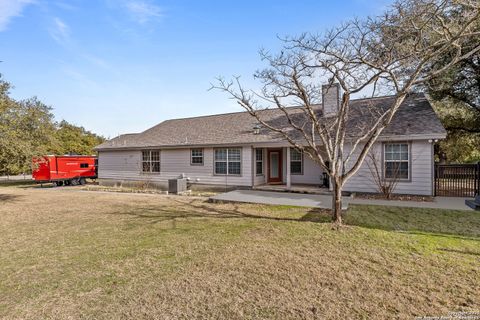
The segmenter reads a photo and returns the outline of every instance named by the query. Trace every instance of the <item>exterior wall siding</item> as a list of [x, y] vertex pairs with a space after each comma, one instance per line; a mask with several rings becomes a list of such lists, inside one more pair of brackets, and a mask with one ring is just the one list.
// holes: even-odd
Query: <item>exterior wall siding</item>
[[190, 148], [178, 149], [160, 149], [160, 173], [143, 173], [141, 170], [141, 151], [137, 150], [127, 151], [103, 151], [99, 152], [99, 179], [123, 181], [148, 181], [154, 183], [166, 183], [168, 179], [176, 178], [183, 173], [189, 178], [192, 183], [219, 185], [246, 186], [251, 186], [252, 182], [252, 160], [251, 147], [242, 147], [242, 164], [240, 176], [235, 176], [215, 175], [213, 171], [213, 157], [214, 153], [213, 148], [204, 148], [204, 165], [190, 165]]
[[[242, 174], [238, 176], [213, 175], [213, 164], [214, 148], [204, 148], [204, 165], [190, 165], [190, 148], [176, 149], [163, 149], [160, 153], [160, 173], [141, 173], [141, 151], [99, 151], [99, 179], [118, 181], [146, 181], [166, 185], [168, 179], [175, 178], [184, 173], [192, 183], [223, 186], [238, 186], [249, 187], [266, 183], [266, 179], [268, 167], [268, 163], [266, 148], [264, 148], [264, 175], [256, 175], [255, 166], [254, 149], [250, 146], [242, 146]], [[401, 181], [396, 185], [395, 193], [402, 194], [433, 195], [433, 146], [425, 140], [410, 141], [410, 181]], [[359, 171], [345, 184], [345, 191], [356, 192], [378, 192], [376, 185], [366, 162], [364, 162]], [[311, 160], [308, 156], [304, 156], [303, 165], [303, 175], [291, 175], [291, 184], [305, 184], [320, 185], [322, 181], [322, 169]], [[375, 144], [372, 150], [377, 153], [377, 157], [381, 160], [382, 143]], [[286, 156], [286, 148], [283, 148], [283, 166], [284, 184], [286, 181]]]
[[303, 174], [292, 174], [291, 177], [292, 184], [304, 184], [321, 185], [323, 182], [323, 177], [322, 175], [323, 171], [308, 155], [303, 155]]
[[141, 151], [100, 151], [98, 159], [98, 175], [99, 179], [107, 179], [130, 180], [142, 180], [141, 169]]
[[[409, 181], [399, 181], [393, 193], [402, 194], [427, 195], [433, 195], [432, 180], [433, 182], [433, 146], [427, 141], [420, 140], [410, 142], [410, 177]], [[347, 181], [344, 190], [351, 192], [369, 192], [376, 193], [378, 190], [370, 170], [366, 162], [372, 159], [367, 158], [357, 173]], [[372, 152], [375, 152], [377, 159], [382, 160], [383, 144], [380, 142], [373, 145]], [[380, 163], [380, 168], [383, 166]]]

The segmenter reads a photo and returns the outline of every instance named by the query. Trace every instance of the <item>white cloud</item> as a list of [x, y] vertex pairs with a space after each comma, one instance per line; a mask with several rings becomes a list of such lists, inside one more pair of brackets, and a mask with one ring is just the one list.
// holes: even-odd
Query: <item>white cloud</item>
[[63, 21], [60, 18], [56, 17], [53, 22], [53, 26], [50, 30], [50, 34], [52, 38], [56, 41], [61, 44], [66, 44], [70, 39], [70, 29], [68, 25]]
[[124, 3], [125, 8], [129, 14], [136, 22], [140, 24], [144, 24], [150, 21], [155, 20], [162, 18], [163, 14], [161, 8], [149, 2], [141, 0], [129, 0]]
[[20, 16], [24, 8], [28, 5], [33, 3], [33, 0], [0, 0], [0, 32], [5, 30], [13, 17]]

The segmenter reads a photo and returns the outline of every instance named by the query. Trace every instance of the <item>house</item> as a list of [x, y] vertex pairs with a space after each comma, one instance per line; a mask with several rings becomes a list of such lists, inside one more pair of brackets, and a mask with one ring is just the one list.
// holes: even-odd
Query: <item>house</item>
[[[250, 188], [266, 184], [279, 184], [289, 187], [295, 184], [321, 186], [323, 182], [323, 170], [308, 157], [290, 147], [289, 143], [277, 133], [258, 126], [256, 119], [246, 112], [224, 114], [167, 120], [141, 133], [121, 135], [96, 147], [99, 154], [99, 181], [103, 184], [125, 184], [146, 183], [166, 188], [167, 180], [185, 175], [194, 186], [240, 188]], [[387, 180], [392, 173], [391, 167], [399, 168], [395, 193], [404, 194], [433, 195], [434, 165], [434, 142], [446, 137], [446, 132], [424, 94], [411, 94], [406, 98], [390, 124], [384, 131], [372, 149], [381, 163], [381, 174]], [[380, 110], [387, 107], [394, 97], [383, 97], [351, 100], [350, 105], [352, 112], [350, 122], [354, 134], [356, 124], [372, 117], [372, 110]], [[371, 168], [365, 162], [357, 174], [346, 183], [345, 190], [352, 192], [377, 192]], [[331, 114], [338, 107], [339, 90], [330, 90], [324, 95], [322, 104], [316, 106], [319, 113]], [[278, 124], [287, 123], [280, 109], [268, 109], [260, 112], [263, 120]], [[301, 108], [292, 107], [289, 112], [302, 114]]]

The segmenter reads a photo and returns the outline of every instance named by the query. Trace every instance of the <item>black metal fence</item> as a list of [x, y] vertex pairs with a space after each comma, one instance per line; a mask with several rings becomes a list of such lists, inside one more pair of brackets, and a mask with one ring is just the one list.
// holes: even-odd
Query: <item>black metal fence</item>
[[480, 162], [476, 164], [453, 164], [445, 165], [435, 164], [435, 178], [434, 183], [436, 196], [467, 197], [473, 197], [476, 195], [480, 194]]

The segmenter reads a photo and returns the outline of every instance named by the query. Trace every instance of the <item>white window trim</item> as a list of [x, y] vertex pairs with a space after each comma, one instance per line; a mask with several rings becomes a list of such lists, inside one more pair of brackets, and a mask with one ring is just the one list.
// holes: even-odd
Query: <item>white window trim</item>
[[[191, 148], [190, 151], [190, 165], [193, 166], [203, 166], [204, 164], [204, 149], [202, 148]], [[201, 156], [193, 156], [193, 151], [195, 150], [200, 150], [202, 154]], [[202, 162], [200, 163], [195, 163], [193, 162], [193, 158], [201, 158], [202, 160]]]
[[[144, 174], [159, 174], [161, 171], [161, 154], [160, 150], [142, 150], [141, 153], [141, 172]], [[158, 152], [158, 161], [152, 161], [152, 152]], [[153, 166], [152, 164], [158, 162], [158, 166], [159, 170], [157, 171], [152, 171]], [[144, 163], [149, 163], [149, 171], [144, 171]], [[148, 152], [148, 160], [144, 161], [143, 154], [144, 152]]]
[[[408, 178], [397, 178], [396, 180], [400, 182], [411, 182], [411, 149], [411, 144], [410, 142], [400, 141], [398, 141], [393, 142], [384, 142], [382, 145], [383, 150], [382, 155], [382, 172], [384, 180], [394, 180], [394, 178], [390, 178], [386, 177], [386, 163], [389, 162], [407, 162], [408, 164], [408, 171], [407, 169]], [[407, 151], [408, 149], [407, 155], [408, 159], [406, 160], [386, 160], [385, 154], [386, 152], [386, 146], [391, 144], [402, 144], [407, 145]]]
[[[264, 168], [264, 149], [262, 148], [256, 148], [255, 151], [255, 172], [256, 176], [263, 176], [265, 175]], [[262, 154], [262, 158], [261, 160], [257, 160], [257, 150], [260, 151], [261, 156]], [[263, 172], [259, 173], [257, 172], [258, 164], [259, 163], [261, 163], [261, 170]]]
[[[290, 160], [289, 158], [290, 164], [290, 174], [293, 175], [303, 175], [304, 171], [304, 159], [303, 152], [301, 152], [297, 150], [294, 148], [290, 148]], [[301, 172], [297, 173], [293, 173], [291, 172], [292, 168], [292, 162], [300, 162], [301, 166]], [[292, 160], [292, 156], [295, 151], [299, 152], [301, 156], [301, 159], [299, 160]]]
[[[242, 176], [242, 165], [243, 161], [242, 150], [243, 152], [242, 147], [228, 147], [224, 148], [214, 148], [213, 157], [213, 175], [216, 176]], [[240, 152], [240, 160], [238, 161], [229, 161], [228, 156], [228, 151], [232, 149], [238, 149]], [[229, 168], [228, 166], [229, 162], [239, 162], [240, 164], [240, 173], [238, 174], [229, 174]], [[225, 150], [227, 151], [226, 156], [226, 160], [224, 161], [217, 161], [216, 158], [215, 154], [217, 150]], [[216, 163], [219, 162], [226, 162], [226, 173], [224, 174], [220, 173], [216, 173]]]

